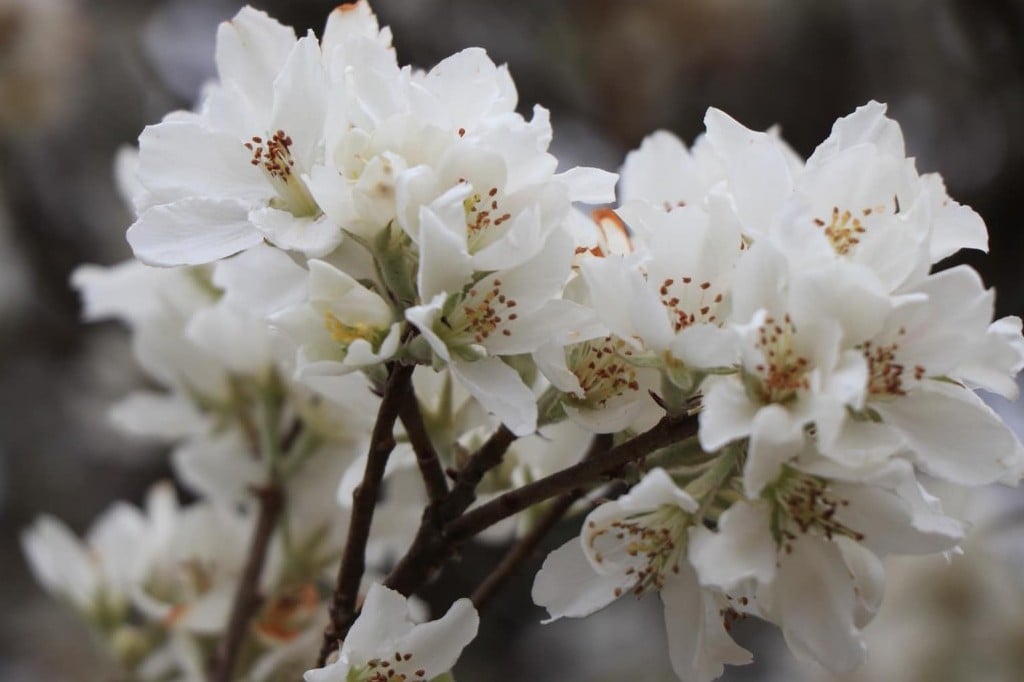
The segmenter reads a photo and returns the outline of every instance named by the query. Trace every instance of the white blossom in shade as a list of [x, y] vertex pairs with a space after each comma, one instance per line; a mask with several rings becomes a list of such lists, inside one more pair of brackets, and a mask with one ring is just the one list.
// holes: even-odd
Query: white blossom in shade
[[244, 517], [233, 511], [217, 509], [208, 504], [197, 503], [185, 508], [180, 507], [172, 490], [168, 487], [147, 501], [147, 536], [137, 548], [143, 578], [132, 586], [131, 596], [133, 604], [146, 618], [183, 632], [208, 635], [219, 633], [226, 625], [235, 589], [245, 559], [251, 523]]
[[77, 611], [89, 618], [117, 620], [129, 605], [128, 594], [132, 584], [139, 577], [133, 552], [146, 535], [146, 522], [137, 508], [119, 502], [95, 520], [85, 537], [79, 541], [61, 521], [45, 515], [38, 518], [21, 535], [22, 547], [34, 576], [47, 591], [67, 601]]
[[985, 290], [979, 276], [969, 268], [961, 266], [928, 276], [897, 304], [878, 333], [858, 345], [869, 367], [866, 400], [855, 416], [845, 415], [839, 426], [827, 429], [833, 437], [819, 438], [824, 453], [844, 461], [869, 460], [904, 449], [928, 472], [955, 482], [974, 485], [1012, 478], [1021, 465], [1022, 447], [1014, 435], [968, 386], [978, 386], [1013, 398], [1017, 389], [1012, 377], [1020, 370], [1024, 357], [1019, 318], [1005, 318], [990, 323], [994, 308], [993, 291]]
[[585, 520], [581, 536], [571, 540], [548, 556], [535, 580], [532, 593], [535, 603], [547, 609], [552, 619], [586, 616], [602, 608], [627, 592], [639, 595], [649, 591], [658, 591], [663, 601], [670, 656], [673, 668], [680, 680], [704, 682], [722, 675], [724, 664], [740, 665], [751, 661], [749, 653], [734, 643], [726, 630], [723, 615], [729, 607], [723, 593], [702, 588], [687, 557], [688, 536], [696, 517], [698, 502], [676, 486], [664, 470], [654, 468], [627, 494], [594, 510]]
[[618, 336], [633, 343], [648, 363], [663, 367], [674, 381], [692, 392], [704, 371], [733, 367], [737, 351], [734, 331], [728, 327], [733, 271], [744, 247], [737, 222], [714, 201], [708, 208], [684, 206], [665, 210], [641, 201], [635, 201], [619, 208], [619, 213], [632, 229], [641, 245], [634, 254], [625, 257], [587, 258], [580, 265], [593, 305], [602, 321]]
[[735, 594], [745, 592], [756, 597], [750, 608], [758, 615], [779, 625], [795, 655], [814, 660], [836, 672], [847, 672], [863, 662], [864, 649], [860, 629], [871, 619], [881, 598], [883, 574], [881, 559], [892, 554], [931, 554], [955, 549], [963, 535], [964, 525], [942, 514], [916, 481], [911, 467], [906, 462], [894, 461], [867, 471], [854, 472], [826, 463], [818, 472], [835, 478], [829, 479], [790, 468], [763, 490], [761, 498], [734, 503], [719, 517], [716, 531], [696, 526], [690, 534], [689, 558], [698, 573], [701, 584]]
[[465, 257], [460, 258], [459, 244], [465, 242], [462, 227], [425, 210], [424, 230], [431, 232], [432, 250], [422, 252], [418, 286], [422, 304], [406, 309], [406, 319], [418, 329], [436, 356], [486, 409], [500, 419], [517, 435], [527, 435], [536, 429], [537, 414], [536, 397], [516, 371], [502, 361], [501, 357], [529, 353], [552, 340], [566, 342], [592, 323], [593, 313], [585, 307], [559, 298], [570, 275], [572, 244], [567, 234], [558, 230], [550, 236], [544, 249], [528, 261], [509, 269], [475, 276]]
[[381, 296], [361, 284], [344, 272], [323, 261], [313, 260], [309, 262], [308, 301], [285, 310], [271, 318], [273, 325], [286, 333], [298, 347], [296, 372], [299, 377], [343, 374], [387, 360], [398, 350], [401, 326], [390, 306]]
[[849, 409], [861, 409], [867, 392], [868, 368], [862, 353], [854, 349], [857, 337], [879, 331], [892, 304], [881, 288], [857, 266], [837, 261], [815, 272], [793, 272], [784, 256], [768, 242], [759, 242], [748, 250], [737, 267], [733, 298], [733, 320], [749, 320], [735, 325], [740, 339], [740, 369], [735, 375], [710, 377], [703, 383], [704, 407], [700, 417], [700, 442], [706, 451], [714, 451], [731, 441], [749, 436], [750, 442], [744, 477], [747, 495], [755, 496], [766, 481], [775, 477], [777, 467], [801, 447], [805, 427], [814, 424], [822, 438], [828, 440]]
[[[934, 263], [964, 248], [987, 250], [987, 230], [981, 217], [970, 208], [959, 204], [948, 197], [940, 175], [933, 173], [919, 176], [911, 188], [912, 194], [908, 196], [893, 195], [893, 207], [900, 215], [906, 210], [908, 221], [918, 221], [926, 225], [927, 262]], [[807, 160], [808, 170], [831, 163], [853, 149], [866, 147], [890, 163], [905, 159], [903, 135], [898, 123], [886, 117], [886, 105], [873, 101], [857, 108], [853, 113], [836, 121], [830, 135]], [[860, 241], [880, 240], [880, 235], [871, 235], [865, 230]], [[899, 235], [890, 232], [889, 236], [899, 239]], [[880, 257], [882, 249], [877, 248], [876, 252]]]
[[360, 614], [342, 644], [337, 660], [322, 668], [307, 671], [304, 676], [305, 682], [384, 682], [397, 679], [412, 682], [426, 682], [450, 670], [463, 650], [476, 636], [480, 617], [468, 599], [458, 599], [440, 619], [416, 625], [411, 619], [409, 602], [402, 595], [376, 583], [369, 588]]
[[557, 390], [562, 391], [561, 404], [569, 418], [581, 426], [595, 433], [615, 433], [632, 426], [635, 430], [643, 430], [653, 425], [663, 412], [650, 397], [649, 391], [660, 389], [660, 374], [655, 369], [635, 366], [630, 361], [636, 350], [618, 337], [606, 336], [563, 347], [557, 344], [546, 344], [533, 354], [537, 367]]
[[873, 272], [888, 292], [916, 283], [928, 273], [930, 265], [962, 248], [987, 248], [987, 230], [977, 213], [949, 199], [939, 175], [918, 175], [913, 158], [906, 158], [902, 134], [897, 123], [885, 117], [885, 106], [873, 101], [836, 122], [830, 135], [803, 165], [771, 134], [750, 131], [717, 109], [710, 109], [706, 118], [708, 142], [720, 161], [724, 179], [710, 191], [728, 197], [746, 235], [775, 240], [798, 268], [817, 265], [832, 257], [861, 265]]
[[323, 255], [341, 243], [342, 231], [327, 218], [311, 193], [306, 179], [323, 160], [323, 127], [327, 104], [327, 76], [319, 43], [312, 34], [297, 40], [294, 31], [248, 6], [218, 29], [216, 56], [219, 80], [208, 88], [196, 113], [176, 111], [141, 134], [138, 179], [145, 194], [137, 219], [127, 234], [134, 252], [141, 260], [162, 265], [195, 264], [213, 261], [257, 245], [265, 238], [280, 246], [312, 255]]

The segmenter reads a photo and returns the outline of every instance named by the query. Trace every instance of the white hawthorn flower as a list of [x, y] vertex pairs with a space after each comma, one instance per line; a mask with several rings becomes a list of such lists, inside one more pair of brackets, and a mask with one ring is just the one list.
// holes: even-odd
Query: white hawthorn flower
[[130, 586], [139, 578], [137, 558], [134, 553], [147, 534], [146, 522], [139, 510], [125, 503], [117, 503], [95, 520], [83, 540], [76, 538], [62, 522], [49, 516], [40, 516], [21, 535], [22, 547], [34, 576], [47, 591], [68, 601], [75, 610], [90, 618], [118, 617], [128, 607]]
[[637, 351], [666, 370], [679, 384], [693, 386], [700, 371], [731, 367], [735, 362], [737, 350], [733, 332], [728, 326], [733, 273], [744, 246], [737, 224], [719, 207], [704, 208], [685, 206], [666, 210], [641, 201], [634, 201], [618, 210], [642, 245], [633, 255], [625, 257], [588, 258], [581, 263], [580, 269], [587, 283], [592, 303], [600, 318], [616, 335], [637, 345]]
[[527, 261], [510, 269], [476, 275], [460, 247], [466, 237], [457, 214], [455, 224], [425, 209], [421, 230], [431, 235], [423, 240], [418, 283], [422, 304], [406, 309], [406, 319], [418, 329], [438, 358], [450, 367], [454, 375], [477, 400], [518, 435], [526, 435], [536, 430], [537, 410], [535, 396], [516, 371], [502, 361], [501, 357], [533, 352], [550, 340], [567, 340], [591, 322], [593, 314], [584, 307], [559, 298], [570, 273], [572, 254], [571, 240], [565, 232], [557, 231], [550, 236], [543, 250]]
[[145, 192], [138, 207], [138, 218], [127, 234], [134, 252], [143, 261], [161, 265], [197, 264], [213, 261], [255, 246], [266, 238], [284, 248], [316, 256], [329, 252], [343, 239], [340, 227], [327, 218], [313, 194], [307, 178], [323, 160], [323, 129], [328, 93], [323, 56], [317, 39], [312, 34], [297, 40], [293, 30], [248, 6], [219, 28], [216, 53], [219, 81], [208, 88], [197, 113], [177, 111], [141, 134], [138, 179]]
[[145, 540], [133, 549], [140, 554], [142, 578], [132, 586], [131, 596], [134, 606], [147, 618], [170, 628], [192, 633], [212, 635], [221, 632], [227, 623], [233, 597], [246, 555], [251, 523], [233, 510], [217, 509], [207, 503], [197, 503], [185, 508], [180, 507], [172, 490], [168, 488], [148, 504], [148, 528]]
[[688, 538], [695, 521], [699, 503], [675, 485], [664, 470], [654, 468], [627, 494], [594, 510], [585, 520], [582, 534], [549, 554], [535, 580], [532, 593], [535, 603], [546, 608], [552, 620], [563, 617], [582, 617], [599, 610], [627, 592], [641, 595], [648, 591], [658, 591], [663, 602], [672, 666], [680, 680], [706, 682], [721, 676], [724, 664], [740, 665], [750, 662], [750, 654], [735, 644], [727, 632], [722, 615], [730, 608], [723, 594], [701, 588], [687, 555]]
[[[904, 448], [928, 472], [960, 484], [977, 485], [1011, 477], [1021, 461], [1022, 448], [1014, 435], [968, 386], [977, 386], [1012, 397], [1017, 391], [1013, 378], [1024, 362], [1024, 342], [1017, 317], [991, 322], [995, 298], [972, 269], [961, 266], [928, 276], [895, 306], [876, 335], [857, 344], [867, 364], [868, 378], [864, 404], [852, 414], [842, 415], [841, 425], [827, 429], [827, 436], [818, 439], [826, 455], [849, 463], [876, 460]], [[973, 454], [969, 459], [962, 456], [967, 450]]]
[[[884, 571], [880, 560], [891, 554], [935, 554], [955, 548], [963, 535], [964, 525], [936, 511], [931, 498], [920, 488], [908, 463], [895, 461], [868, 472], [852, 472], [827, 464], [820, 470], [837, 478], [829, 479], [790, 468], [763, 490], [761, 498], [734, 503], [719, 517], [716, 532], [697, 526], [690, 534], [689, 556], [703, 585], [733, 593], [750, 593], [757, 599], [750, 607], [760, 616], [779, 625], [794, 654], [815, 660], [836, 673], [849, 671], [863, 662], [864, 650], [860, 629], [871, 619], [881, 598]], [[811, 461], [821, 457], [810, 452]]]
[[367, 288], [341, 270], [323, 261], [311, 260], [309, 264], [308, 301], [271, 316], [272, 324], [285, 332], [298, 347], [296, 372], [299, 377], [343, 374], [382, 362], [393, 356], [399, 345], [402, 325], [395, 317], [391, 307], [381, 296]]
[[879, 332], [891, 303], [876, 281], [855, 265], [834, 261], [816, 272], [793, 272], [784, 256], [768, 242], [759, 242], [749, 249], [738, 264], [733, 295], [733, 315], [740, 340], [740, 366], [737, 375], [709, 377], [703, 385], [705, 407], [700, 416], [700, 443], [710, 453], [731, 441], [747, 437], [751, 438], [744, 476], [747, 495], [756, 495], [763, 484], [776, 476], [778, 466], [802, 447], [804, 428], [814, 423], [821, 437], [828, 441], [849, 410], [863, 407], [868, 384], [867, 362], [854, 346], [860, 336]]
[[360, 614], [342, 644], [337, 660], [322, 668], [307, 671], [304, 676], [305, 682], [383, 682], [393, 680], [406, 680], [410, 682], [426, 682], [450, 670], [463, 650], [476, 637], [479, 618], [469, 599], [460, 599], [453, 604], [445, 615], [437, 620], [417, 625], [411, 620], [409, 602], [401, 594], [375, 583], [369, 589]]

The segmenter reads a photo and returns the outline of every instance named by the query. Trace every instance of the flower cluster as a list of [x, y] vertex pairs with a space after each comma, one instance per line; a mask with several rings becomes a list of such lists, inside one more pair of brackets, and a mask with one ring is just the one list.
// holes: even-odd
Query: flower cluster
[[[988, 235], [978, 215], [948, 198], [938, 175], [919, 175], [904, 151], [902, 132], [880, 104], [870, 103], [836, 122], [830, 135], [804, 162], [775, 134], [754, 132], [713, 108], [692, 151], [667, 132], [654, 133], [627, 158], [621, 178], [622, 203], [611, 218], [629, 226], [629, 249], [584, 260], [579, 267], [594, 306], [627, 364], [658, 369], [677, 397], [699, 401], [700, 458], [674, 470], [652, 469], [629, 493], [590, 512], [581, 536], [550, 555], [534, 586], [534, 598], [555, 617], [587, 615], [625, 592], [661, 592], [674, 667], [682, 680], [709, 680], [721, 674], [723, 665], [750, 661], [726, 633], [735, 618], [755, 616], [779, 625], [792, 651], [839, 673], [853, 669], [864, 660], [860, 632], [882, 599], [883, 558], [891, 553], [926, 554], [955, 550], [965, 530], [924, 487], [925, 475], [965, 486], [1018, 481], [1023, 461], [1018, 440], [972, 390], [979, 387], [1013, 398], [1024, 355], [1019, 318], [992, 320], [993, 294], [965, 265], [935, 272], [935, 263], [962, 248], [986, 248]], [[643, 392], [633, 390], [632, 403], [644, 403]]]
[[[883, 105], [872, 103], [844, 118], [806, 161], [774, 134], [751, 131], [715, 109], [692, 150], [666, 131], [648, 137], [617, 175], [593, 168], [558, 169], [547, 110], [521, 116], [512, 79], [480, 49], [463, 50], [425, 72], [398, 64], [390, 37], [364, 1], [332, 11], [322, 37], [303, 36], [248, 7], [218, 29], [217, 74], [194, 111], [171, 113], [119, 160], [120, 179], [137, 218], [127, 234], [137, 260], [111, 267], [82, 266], [74, 276], [88, 319], [118, 318], [132, 330], [135, 357], [162, 391], [133, 394], [111, 412], [121, 429], [173, 443], [173, 472], [198, 501], [182, 507], [170, 485], [155, 487], [143, 510], [120, 503], [79, 542], [57, 521], [43, 517], [24, 534], [25, 550], [40, 581], [90, 621], [126, 666], [142, 679], [202, 679], [211, 659], [216, 679], [272, 679], [310, 669], [326, 624], [326, 643], [308, 681], [429, 680], [445, 674], [476, 633], [477, 611], [461, 600], [439, 621], [414, 626], [406, 600], [458, 544], [458, 523], [491, 542], [532, 535], [573, 510], [589, 509], [580, 535], [549, 555], [534, 584], [533, 599], [555, 617], [588, 615], [628, 592], [662, 596], [673, 667], [682, 680], [709, 680], [751, 657], [728, 634], [734, 620], [752, 615], [780, 626], [793, 653], [845, 672], [864, 659], [860, 631], [881, 601], [884, 556], [952, 552], [965, 531], [926, 487], [932, 477], [965, 486], [1018, 481], [1024, 461], [1020, 443], [973, 391], [977, 387], [1012, 397], [1024, 355], [1019, 318], [993, 319], [993, 294], [967, 266], [936, 270], [936, 263], [962, 248], [986, 248], [986, 228], [975, 212], [950, 200], [938, 175], [919, 175]], [[612, 502], [582, 504], [612, 475], [635, 485]], [[586, 215], [577, 205], [613, 202], [619, 181], [619, 205]]]

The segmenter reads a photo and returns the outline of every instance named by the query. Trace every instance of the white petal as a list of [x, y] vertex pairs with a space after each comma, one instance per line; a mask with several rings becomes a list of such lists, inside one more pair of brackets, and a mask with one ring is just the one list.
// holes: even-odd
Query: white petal
[[564, 617], [584, 617], [602, 609], [632, 587], [635, 579], [620, 573], [607, 576], [599, 574], [593, 569], [585, 554], [579, 537], [575, 537], [550, 553], [535, 578], [531, 592], [534, 603], [546, 609], [549, 614], [548, 622]]
[[449, 670], [454, 666], [462, 651], [476, 636], [479, 625], [479, 615], [469, 599], [463, 598], [453, 603], [444, 616], [439, 619], [418, 625], [407, 635], [396, 642], [396, 651], [413, 654], [411, 659], [402, 663], [409, 670], [425, 670], [425, 679], [431, 679]]
[[497, 358], [486, 358], [472, 362], [453, 361], [450, 366], [454, 375], [460, 382], [488, 411], [499, 419], [517, 436], [529, 435], [536, 430], [537, 414], [536, 398], [515, 370]]
[[752, 659], [750, 653], [735, 644], [725, 630], [722, 619], [713, 605], [707, 603], [691, 566], [684, 564], [679, 574], [666, 582], [661, 594], [664, 605], [664, 617], [672, 667], [680, 680], [699, 682], [709, 682], [722, 675], [725, 663], [736, 665], [748, 664]]
[[615, 186], [619, 175], [595, 168], [585, 167], [575, 167], [553, 177], [552, 179], [566, 183], [569, 187], [569, 194], [572, 201], [595, 204], [615, 201]]
[[334, 250], [344, 240], [344, 234], [341, 229], [329, 216], [323, 215], [315, 217], [297, 217], [290, 212], [269, 207], [264, 207], [250, 212], [248, 216], [250, 221], [269, 240], [283, 249], [298, 251], [310, 257], [322, 257]]
[[177, 393], [158, 393], [147, 391], [136, 391], [112, 406], [108, 413], [111, 423], [122, 432], [137, 436], [174, 440], [199, 432], [207, 426], [207, 422], [192, 401]]
[[753, 421], [760, 408], [747, 397], [742, 385], [734, 377], [711, 378], [704, 383], [704, 407], [699, 416], [699, 437], [702, 448], [708, 452], [713, 452], [731, 441], [748, 436], [751, 432]]
[[705, 117], [708, 139], [722, 159], [728, 175], [730, 188], [738, 213], [746, 232], [757, 233], [764, 230], [780, 209], [783, 201], [792, 191], [792, 181], [789, 163], [784, 149], [777, 139], [767, 134], [749, 130], [721, 111], [711, 107]]
[[410, 619], [407, 599], [397, 592], [374, 582], [367, 592], [360, 615], [353, 624], [342, 646], [341, 656], [355, 665], [360, 665], [382, 654], [389, 658], [394, 654], [394, 642], [406, 635], [413, 629], [414, 625]]
[[695, 163], [682, 141], [669, 131], [657, 131], [645, 137], [639, 148], [627, 154], [621, 173], [620, 190], [622, 204], [634, 199], [642, 199], [660, 207], [666, 204], [675, 206], [682, 202], [686, 204], [698, 204], [704, 192], [697, 180]]
[[231, 20], [220, 25], [217, 32], [216, 63], [221, 80], [235, 84], [257, 107], [269, 112], [272, 99], [272, 82], [282, 69], [297, 40], [293, 29], [283, 26], [263, 12], [246, 6]]
[[143, 262], [155, 265], [197, 265], [220, 259], [259, 244], [264, 237], [249, 221], [247, 207], [237, 202], [193, 198], [151, 208], [144, 212], [128, 230], [127, 237], [135, 255]]
[[849, 571], [837, 546], [830, 542], [805, 537], [792, 543], [792, 552], [782, 554], [775, 583], [781, 627], [789, 648], [798, 656], [812, 659], [835, 673], [848, 672], [864, 662], [865, 648], [855, 624], [856, 595]]
[[215, 285], [224, 290], [224, 300], [232, 306], [258, 316], [266, 316], [303, 301], [307, 291], [306, 282], [308, 273], [285, 253], [268, 245], [260, 244], [231, 258], [218, 262], [214, 270], [212, 280]]
[[925, 469], [936, 476], [965, 485], [979, 485], [996, 481], [1011, 469], [1012, 460], [1021, 447], [1015, 436], [993, 411], [968, 389], [929, 382], [927, 389], [921, 388], [891, 401], [879, 402], [876, 406], [884, 421], [902, 432], [905, 442]]
[[762, 584], [769, 584], [775, 576], [777, 552], [770, 530], [770, 510], [767, 503], [760, 501], [737, 503], [724, 512], [719, 519], [717, 532], [713, 532], [701, 526], [690, 529], [689, 557], [703, 585], [718, 587], [727, 592], [734, 591], [745, 581], [753, 579]]
[[316, 159], [317, 148], [322, 144], [327, 85], [319, 44], [315, 36], [311, 34], [298, 40], [274, 82], [274, 105], [269, 133], [283, 130], [293, 141], [291, 152], [300, 169], [307, 170]]
[[779, 477], [783, 464], [799, 455], [804, 446], [804, 436], [801, 420], [793, 418], [787, 410], [778, 405], [773, 404], [760, 408], [753, 421], [748, 456], [743, 473], [744, 491], [748, 497], [756, 498], [767, 484]]
[[440, 214], [426, 205], [420, 209], [419, 224], [420, 258], [418, 276], [418, 287], [421, 300], [428, 300], [438, 294], [459, 292], [469, 281], [474, 268], [466, 249], [465, 236], [465, 212], [459, 204], [458, 215], [451, 215], [449, 207], [438, 207]]
[[192, 121], [165, 121], [159, 124], [148, 126], [139, 137], [140, 153], [137, 173], [139, 181], [148, 191], [150, 204], [162, 204], [190, 197], [201, 197], [252, 202], [268, 199], [273, 193], [268, 182], [259, 169], [251, 164], [252, 152], [246, 149], [238, 137], [209, 130]]

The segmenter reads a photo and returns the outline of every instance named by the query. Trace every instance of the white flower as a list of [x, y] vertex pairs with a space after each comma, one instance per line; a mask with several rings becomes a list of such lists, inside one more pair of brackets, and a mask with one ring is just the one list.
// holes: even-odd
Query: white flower
[[698, 371], [732, 366], [736, 357], [736, 344], [732, 330], [728, 328], [733, 271], [744, 247], [737, 223], [717, 205], [707, 211], [700, 207], [677, 207], [667, 211], [644, 202], [634, 201], [619, 209], [619, 213], [632, 229], [641, 245], [633, 256], [624, 257], [588, 258], [580, 266], [589, 290], [592, 304], [600, 317], [616, 335], [639, 346], [638, 350], [665, 367], [678, 383], [692, 387], [696, 383], [693, 374]]
[[1019, 467], [1022, 449], [1015, 436], [970, 389], [956, 384], [961, 381], [1013, 396], [1017, 390], [1012, 378], [1021, 367], [1023, 341], [1020, 336], [1018, 319], [1006, 318], [990, 324], [994, 306], [993, 292], [985, 289], [975, 271], [962, 266], [928, 276], [894, 307], [878, 333], [858, 344], [868, 366], [867, 394], [856, 418], [845, 415], [839, 428], [829, 428], [830, 437], [820, 439], [825, 454], [850, 463], [888, 455], [903, 447], [909, 450], [926, 471], [950, 480], [972, 486], [1007, 477]]
[[390, 358], [398, 349], [402, 324], [397, 321], [391, 307], [381, 296], [362, 285], [346, 273], [323, 261], [313, 260], [309, 262], [308, 301], [271, 317], [273, 325], [285, 331], [298, 347], [296, 372], [299, 377], [342, 374], [382, 362]]
[[581, 306], [558, 298], [570, 274], [572, 247], [568, 235], [561, 231], [553, 233], [542, 251], [519, 266], [473, 277], [471, 266], [460, 267], [459, 252], [444, 245], [453, 244], [461, 226], [454, 235], [446, 222], [427, 212], [422, 229], [433, 233], [432, 242], [438, 253], [424, 251], [420, 264], [419, 287], [422, 304], [406, 310], [406, 319], [417, 327], [437, 357], [449, 366], [456, 377], [483, 406], [498, 417], [517, 435], [526, 435], [536, 430], [537, 410], [535, 397], [516, 371], [502, 361], [499, 357], [533, 352], [550, 339], [566, 340], [590, 322], [593, 314]]
[[95, 520], [83, 541], [78, 540], [63, 523], [49, 516], [38, 517], [21, 535], [22, 547], [34, 575], [46, 590], [69, 601], [74, 608], [88, 617], [117, 619], [128, 605], [128, 594], [132, 584], [139, 577], [136, 558], [133, 554], [146, 535], [146, 523], [139, 511], [130, 505], [118, 503]]
[[658, 390], [660, 374], [652, 369], [633, 366], [630, 361], [636, 350], [620, 338], [609, 336], [562, 347], [557, 344], [546, 344], [533, 354], [537, 366], [554, 387], [563, 393], [561, 403], [569, 418], [594, 433], [614, 433], [632, 426], [640, 431], [652, 426], [663, 412], [651, 399], [648, 390]]
[[836, 672], [845, 672], [861, 664], [864, 652], [860, 631], [877, 609], [883, 577], [880, 559], [892, 553], [932, 554], [955, 548], [963, 534], [964, 526], [934, 510], [905, 462], [896, 461], [869, 473], [854, 473], [828, 464], [821, 470], [839, 478], [831, 480], [789, 469], [765, 489], [760, 499], [733, 504], [719, 517], [716, 532], [698, 526], [691, 531], [689, 557], [698, 572], [701, 584], [735, 594], [742, 591], [757, 596], [750, 608], [781, 627], [791, 649], [799, 656], [813, 659]]
[[450, 670], [467, 644], [476, 636], [479, 618], [469, 599], [457, 600], [441, 619], [417, 625], [411, 620], [407, 598], [376, 583], [369, 589], [360, 614], [343, 642], [337, 661], [322, 668], [307, 671], [304, 676], [306, 682], [379, 682], [396, 679], [412, 682], [426, 682]]
[[251, 532], [249, 520], [231, 510], [218, 510], [207, 504], [197, 503], [184, 509], [179, 506], [172, 490], [167, 489], [158, 497], [152, 496], [147, 504], [148, 526], [146, 537], [134, 550], [138, 553], [143, 578], [132, 586], [131, 598], [134, 605], [145, 617], [169, 628], [200, 634], [217, 634], [225, 627], [238, 579], [241, 573]]
[[584, 522], [583, 533], [550, 554], [536, 577], [533, 588], [533, 601], [549, 610], [552, 620], [562, 617], [582, 617], [597, 611], [628, 591], [639, 595], [649, 590], [659, 591], [664, 604], [665, 620], [672, 666], [680, 680], [704, 682], [720, 676], [726, 663], [736, 665], [750, 662], [750, 654], [731, 641], [722, 617], [729, 608], [723, 595], [702, 588], [687, 558], [688, 535], [699, 506], [696, 500], [675, 485], [663, 469], [653, 469], [627, 494], [594, 510]]
[[219, 259], [259, 244], [265, 237], [282, 247], [322, 256], [341, 242], [341, 228], [325, 217], [306, 180], [323, 158], [323, 126], [327, 105], [327, 79], [319, 44], [312, 34], [297, 40], [293, 31], [248, 6], [219, 28], [217, 43], [217, 66], [220, 80], [208, 89], [198, 113], [177, 112], [145, 130], [140, 138], [138, 178], [146, 193], [137, 220], [127, 234], [134, 251], [141, 260], [162, 265], [197, 264]]
[[708, 378], [704, 383], [705, 405], [700, 417], [700, 442], [709, 453], [738, 438], [751, 437], [744, 479], [748, 495], [755, 495], [766, 481], [775, 477], [777, 466], [801, 447], [804, 427], [813, 423], [826, 441], [850, 409], [860, 409], [867, 391], [867, 365], [861, 353], [853, 348], [859, 335], [878, 333], [891, 304], [872, 277], [864, 277], [860, 268], [835, 260], [817, 272], [793, 272], [787, 260], [768, 241], [755, 244], [738, 264], [733, 299], [733, 319], [750, 321], [738, 325], [742, 360], [738, 375]]

